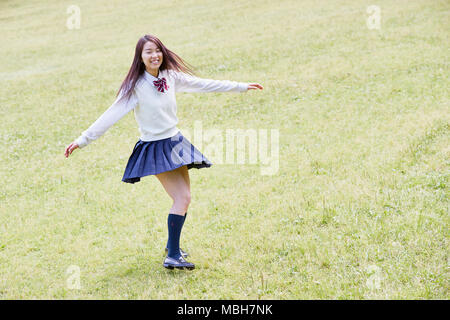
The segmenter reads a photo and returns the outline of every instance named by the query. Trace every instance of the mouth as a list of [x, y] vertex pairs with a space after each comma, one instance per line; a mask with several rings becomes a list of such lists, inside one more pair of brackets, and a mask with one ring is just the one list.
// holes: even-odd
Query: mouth
[[157, 60], [153, 60], [152, 59], [151, 64], [159, 64], [159, 59], [155, 59]]

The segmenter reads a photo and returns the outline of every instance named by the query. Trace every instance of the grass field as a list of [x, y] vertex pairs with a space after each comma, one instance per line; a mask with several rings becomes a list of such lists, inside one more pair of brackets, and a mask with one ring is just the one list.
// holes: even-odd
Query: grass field
[[[313, 0], [249, 1], [131, 1], [32, 1], [0, 1], [0, 111], [1, 171], [0, 204], [0, 299], [449, 299], [449, 100], [449, 67], [450, 3], [446, 0], [338, 1]], [[157, 35], [165, 45], [196, 67], [199, 77], [261, 83], [265, 90], [242, 93], [181, 93], [177, 95], [179, 129], [192, 132], [195, 121], [200, 121], [204, 129], [275, 129], [279, 131], [279, 170], [273, 175], [261, 175], [260, 164], [217, 163], [208, 169], [190, 170], [192, 200], [181, 238], [181, 247], [189, 253], [197, 268], [191, 272], [174, 272], [162, 268], [167, 232], [167, 215], [172, 202], [156, 178], [151, 176], [134, 185], [121, 182], [124, 168], [139, 135], [133, 113], [129, 113], [99, 139], [65, 159], [63, 150], [109, 107], [130, 66], [138, 38], [147, 33]], [[67, 8], [75, 4], [81, 11], [80, 29], [67, 27]], [[369, 29], [367, 8], [372, 5], [380, 7], [380, 29]]]

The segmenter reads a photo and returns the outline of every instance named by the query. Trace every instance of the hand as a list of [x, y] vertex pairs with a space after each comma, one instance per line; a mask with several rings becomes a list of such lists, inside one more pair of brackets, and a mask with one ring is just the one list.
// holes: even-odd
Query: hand
[[259, 89], [261, 90], [264, 88], [258, 83], [250, 83], [248, 84], [248, 88], [247, 90]]
[[73, 142], [65, 149], [65, 157], [67, 158], [75, 149], [79, 148], [78, 144]]

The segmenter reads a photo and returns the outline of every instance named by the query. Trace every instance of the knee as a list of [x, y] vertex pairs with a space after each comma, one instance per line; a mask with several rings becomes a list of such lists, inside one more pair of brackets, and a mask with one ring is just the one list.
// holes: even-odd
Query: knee
[[191, 201], [191, 196], [190, 192], [189, 192], [185, 194], [184, 199], [184, 203], [187, 205], [185, 206], [189, 206], [189, 205]]
[[187, 209], [191, 201], [191, 196], [190, 192], [186, 192], [181, 195], [179, 195], [175, 201], [178, 205], [183, 207]]

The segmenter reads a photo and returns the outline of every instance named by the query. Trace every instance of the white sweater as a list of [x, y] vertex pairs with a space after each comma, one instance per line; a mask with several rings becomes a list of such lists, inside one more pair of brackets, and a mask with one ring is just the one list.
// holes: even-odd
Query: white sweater
[[[176, 127], [178, 120], [176, 114], [177, 108], [175, 92], [243, 92], [248, 90], [248, 84], [246, 83], [224, 80], [203, 79], [173, 70], [160, 70], [157, 78], [145, 71], [137, 81], [132, 95], [128, 101], [126, 98], [119, 101], [122, 95], [122, 91], [112, 105], [86, 130], [74, 141], [81, 149], [100, 137], [114, 124], [127, 114], [129, 111], [134, 110], [134, 115], [139, 127], [141, 141], [153, 141], [172, 137], [180, 130]], [[168, 89], [163, 92], [159, 92], [153, 81], [165, 77]]]

